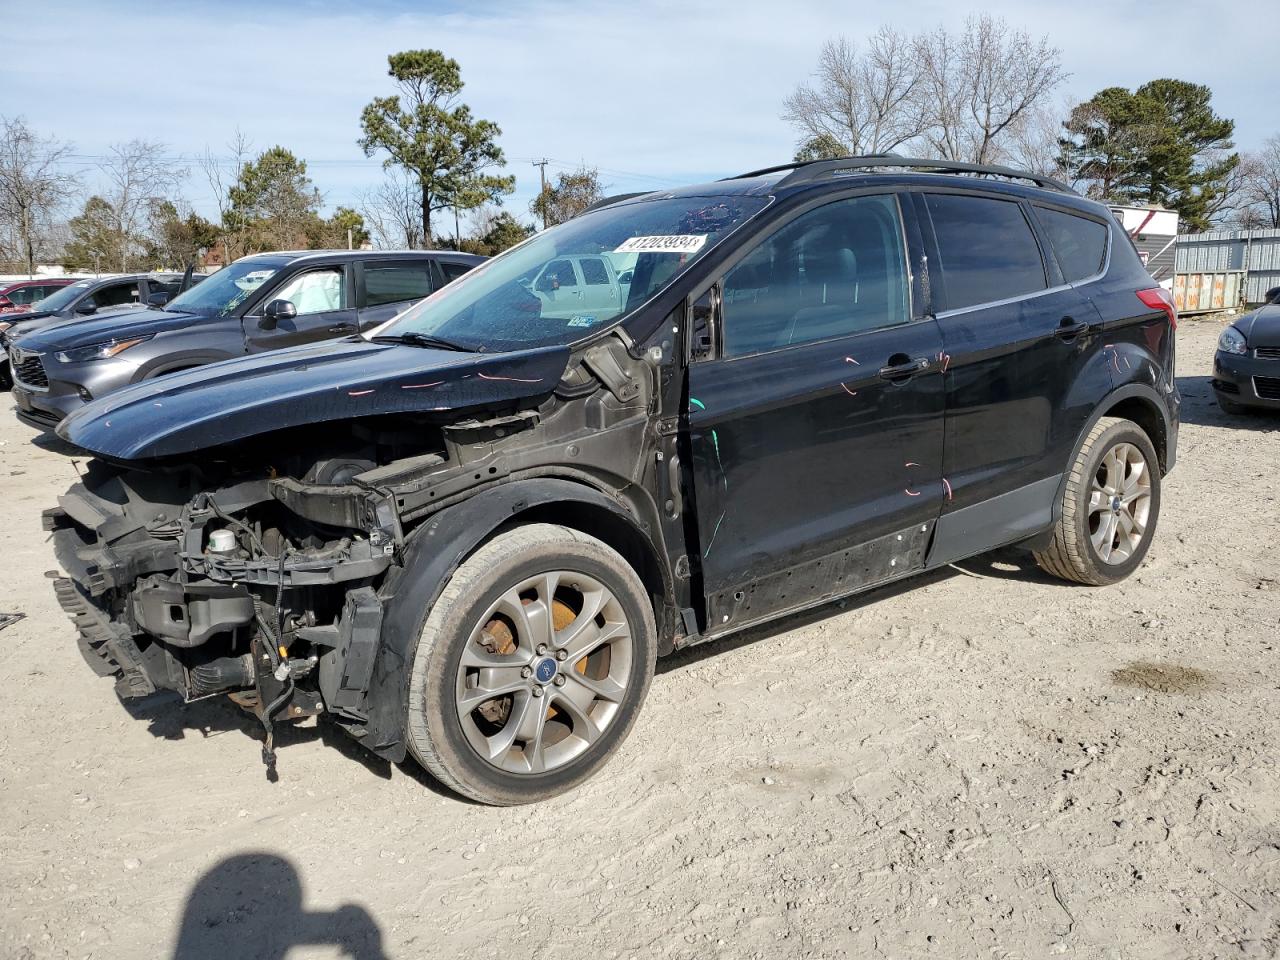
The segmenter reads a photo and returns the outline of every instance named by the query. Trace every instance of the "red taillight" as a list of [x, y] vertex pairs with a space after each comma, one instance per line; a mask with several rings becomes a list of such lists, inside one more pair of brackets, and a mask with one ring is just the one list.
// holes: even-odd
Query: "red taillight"
[[1177, 311], [1172, 296], [1169, 291], [1162, 287], [1155, 287], [1136, 291], [1136, 295], [1145, 305], [1152, 309], [1163, 310], [1169, 318], [1171, 328], [1176, 329], [1177, 323]]

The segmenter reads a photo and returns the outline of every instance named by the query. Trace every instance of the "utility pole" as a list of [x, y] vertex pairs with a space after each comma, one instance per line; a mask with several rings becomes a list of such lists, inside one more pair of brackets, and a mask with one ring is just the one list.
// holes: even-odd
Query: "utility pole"
[[[545, 158], [539, 161], [533, 161], [532, 165], [539, 167], [541, 186], [539, 195], [540, 199], [544, 197], [546, 190], [546, 181], [545, 170], [546, 166], [550, 161]], [[544, 203], [542, 211], [542, 226], [544, 230], [547, 228], [546, 215], [546, 208]]]

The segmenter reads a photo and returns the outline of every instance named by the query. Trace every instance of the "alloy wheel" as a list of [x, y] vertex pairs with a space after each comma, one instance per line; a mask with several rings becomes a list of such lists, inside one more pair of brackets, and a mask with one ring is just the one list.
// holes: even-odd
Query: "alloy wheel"
[[1110, 448], [1099, 462], [1092, 480], [1088, 510], [1089, 535], [1095, 552], [1102, 562], [1114, 565], [1125, 563], [1140, 548], [1146, 533], [1151, 503], [1152, 485], [1150, 466], [1141, 450], [1132, 443], [1122, 442]]
[[465, 739], [483, 760], [508, 773], [539, 774], [564, 766], [586, 752], [613, 722], [627, 693], [634, 647], [631, 629], [621, 604], [605, 585], [581, 573], [562, 570], [536, 575], [506, 590], [490, 606], [474, 628], [461, 655], [456, 675], [455, 704]]

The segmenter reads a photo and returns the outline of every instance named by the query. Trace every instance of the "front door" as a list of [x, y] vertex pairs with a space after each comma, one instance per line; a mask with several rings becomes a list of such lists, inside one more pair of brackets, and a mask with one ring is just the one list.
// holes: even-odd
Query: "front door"
[[939, 331], [933, 319], [913, 313], [907, 249], [897, 196], [888, 194], [844, 199], [798, 214], [744, 255], [721, 280], [718, 356], [689, 365], [688, 423], [698, 546], [691, 562], [707, 600], [707, 632], [712, 634], [815, 603], [921, 568], [928, 537], [945, 495], [941, 480], [943, 407]]
[[[242, 320], [247, 350], [251, 353], [260, 352], [353, 334], [358, 330], [357, 317], [349, 267], [342, 265], [329, 265], [303, 271], [286, 279], [274, 290], [266, 294], [251, 313]], [[293, 303], [296, 313], [294, 317], [271, 323], [264, 316], [264, 308], [277, 299]]]

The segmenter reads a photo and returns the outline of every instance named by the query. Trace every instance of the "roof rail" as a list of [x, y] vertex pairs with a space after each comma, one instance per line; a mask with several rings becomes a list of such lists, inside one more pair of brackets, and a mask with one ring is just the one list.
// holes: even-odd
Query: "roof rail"
[[745, 173], [728, 179], [746, 179], [789, 170], [789, 174], [781, 179], [776, 186], [788, 186], [851, 173], [895, 168], [908, 169], [920, 172], [970, 174], [1028, 181], [1046, 189], [1075, 194], [1071, 187], [1053, 178], [1004, 166], [977, 164], [953, 161], [903, 157], [896, 154], [889, 153], [858, 156], [826, 160], [799, 161]]

